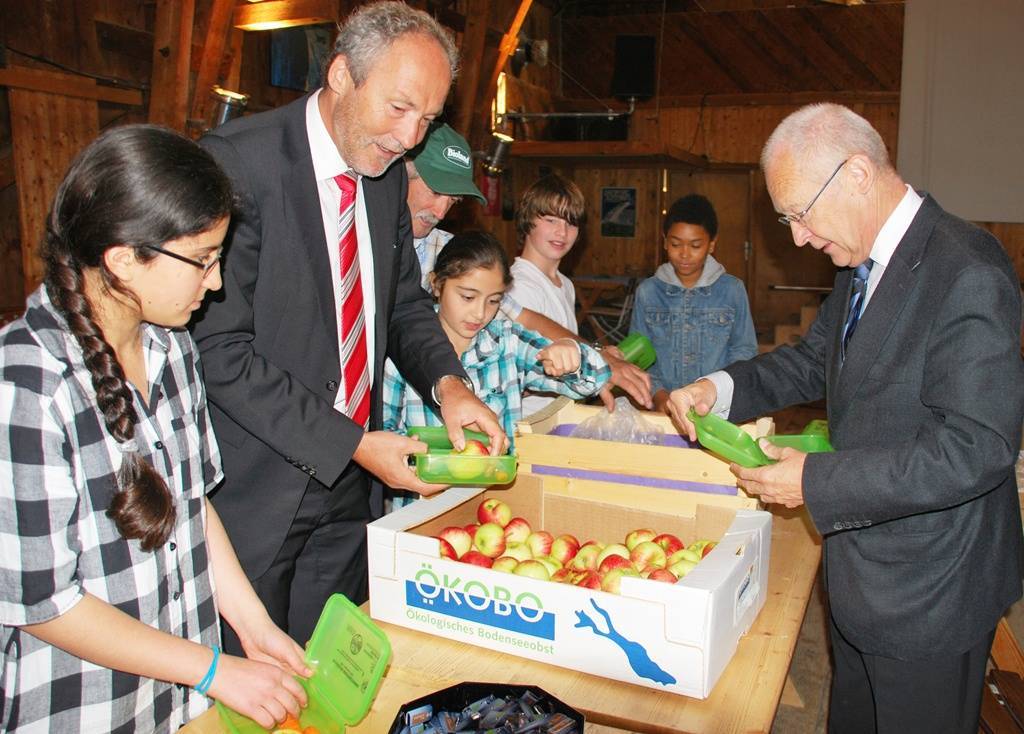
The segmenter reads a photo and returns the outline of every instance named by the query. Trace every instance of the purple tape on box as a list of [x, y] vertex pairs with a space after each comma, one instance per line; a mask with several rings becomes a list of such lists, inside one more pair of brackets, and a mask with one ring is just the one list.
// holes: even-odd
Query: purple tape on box
[[[581, 469], [533, 464], [531, 473], [571, 478], [627, 484], [666, 489], [732, 496], [737, 496], [737, 488], [733, 486], [649, 477]], [[692, 448], [700, 445], [676, 434], [655, 434], [657, 445], [671, 447]], [[579, 424], [560, 424], [546, 435], [568, 437]]]
[[531, 469], [532, 473], [570, 478], [636, 485], [657, 488], [733, 496], [737, 495], [737, 490], [735, 486], [702, 483], [605, 472], [534, 464]]

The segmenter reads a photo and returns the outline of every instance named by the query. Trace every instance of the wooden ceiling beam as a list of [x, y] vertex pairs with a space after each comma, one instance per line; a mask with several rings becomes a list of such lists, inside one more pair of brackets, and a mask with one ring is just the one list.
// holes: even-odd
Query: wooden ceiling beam
[[490, 0], [467, 0], [465, 20], [461, 48], [462, 69], [460, 77], [456, 83], [456, 91], [454, 128], [469, 139], [471, 132], [474, 108], [478, 98], [477, 94], [481, 73], [481, 64], [479, 60], [483, 60], [487, 31], [487, 22], [490, 10]]
[[234, 24], [237, 28], [254, 31], [330, 22], [336, 22], [341, 18], [338, 0], [266, 0], [258, 3], [241, 2], [236, 6], [234, 14]]
[[228, 44], [229, 33], [233, 30], [231, 24], [232, 16], [235, 9], [235, 0], [214, 0], [211, 11], [191, 105], [190, 121], [196, 130], [201, 130], [209, 113], [212, 87], [220, 82], [219, 74]]
[[485, 129], [485, 117], [489, 117], [489, 102], [495, 95], [498, 77], [505, 65], [508, 59], [514, 52], [518, 42], [518, 35], [527, 14], [532, 4], [532, 0], [520, 0], [518, 9], [508, 30], [503, 36], [498, 49], [498, 56], [483, 95], [479, 99], [483, 109], [476, 117], [476, 121], [471, 130], [467, 131], [471, 140], [478, 139], [476, 131]]
[[191, 41], [195, 9], [195, 0], [157, 0], [154, 28], [153, 59], [149, 116], [149, 122], [163, 125], [184, 133], [188, 107], [190, 79]]
[[682, 30], [691, 41], [700, 48], [703, 53], [737, 86], [740, 91], [750, 91], [753, 87], [741, 69], [720, 53], [709, 41], [705, 33], [694, 25], [689, 17], [683, 17], [679, 25]]
[[63, 73], [59, 73], [33, 68], [9, 66], [0, 69], [0, 86], [4, 86], [77, 98], [94, 100], [126, 105], [141, 106], [143, 102], [142, 92], [136, 90], [99, 86], [93, 78]]
[[877, 88], [884, 88], [884, 84], [854, 51], [849, 48], [843, 39], [843, 34], [832, 32], [824, 26], [817, 13], [806, 10], [799, 10], [800, 15], [811, 29], [820, 37], [827, 40], [827, 44], [836, 56], [851, 72], [862, 80], [866, 80]]
[[[700, 95], [679, 95], [661, 96], [659, 101], [654, 98], [637, 103], [637, 109], [659, 109], [686, 107], [765, 106], [802, 106], [818, 102], [831, 101], [838, 102], [849, 106], [855, 104], [888, 104], [899, 103], [900, 91], [803, 91], [801, 92], [731, 93]], [[578, 111], [589, 103], [595, 104], [591, 98], [569, 98], [560, 100], [560, 104]], [[610, 98], [602, 99], [602, 109], [621, 102]]]

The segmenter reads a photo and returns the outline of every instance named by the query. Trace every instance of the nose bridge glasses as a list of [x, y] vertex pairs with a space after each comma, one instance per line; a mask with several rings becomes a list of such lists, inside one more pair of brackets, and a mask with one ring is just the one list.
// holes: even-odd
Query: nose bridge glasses
[[218, 250], [213, 256], [209, 263], [204, 263], [173, 252], [158, 246], [150, 245], [144, 245], [145, 248], [189, 264], [202, 271], [204, 277], [210, 273], [219, 262], [223, 251]]
[[802, 221], [806, 216], [817, 200], [819, 198], [849, 159], [846, 159], [837, 166], [804, 210], [794, 215], [788, 215], [784, 214], [778, 217], [778, 221], [782, 224], [788, 226], [795, 224], [802, 224]]

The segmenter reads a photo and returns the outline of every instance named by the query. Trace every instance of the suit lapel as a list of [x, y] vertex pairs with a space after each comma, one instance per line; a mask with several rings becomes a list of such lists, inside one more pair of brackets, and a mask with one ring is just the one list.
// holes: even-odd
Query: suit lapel
[[[287, 219], [285, 231], [298, 232], [299, 242], [295, 243], [297, 256], [304, 255], [305, 262], [310, 271], [308, 280], [302, 281], [313, 283], [323, 324], [329, 325], [328, 334], [334, 334], [337, 322], [337, 312], [330, 261], [319, 203], [319, 196], [305, 124], [305, 97], [301, 104], [296, 104], [296, 114], [289, 119], [286, 139], [291, 141], [291, 148], [286, 152], [291, 164], [281, 174], [282, 184], [283, 210]], [[338, 363], [338, 339], [329, 339]]]
[[[880, 353], [916, 287], [917, 281], [916, 269], [920, 263], [937, 216], [937, 205], [927, 196], [912, 224], [897, 247], [881, 279], [876, 285], [847, 350], [847, 358], [840, 368], [838, 345], [848, 308], [844, 312], [835, 335], [836, 340], [830, 372], [831, 384], [836, 385], [830, 399], [834, 421], [839, 421]], [[845, 280], [847, 300], [852, 281], [851, 273]]]

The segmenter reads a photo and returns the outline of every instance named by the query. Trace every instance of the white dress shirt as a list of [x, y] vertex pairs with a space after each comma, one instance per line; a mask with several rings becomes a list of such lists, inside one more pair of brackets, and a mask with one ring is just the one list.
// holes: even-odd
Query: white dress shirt
[[[906, 185], [906, 193], [880, 229], [872, 246], [869, 257], [874, 263], [871, 269], [864, 297], [862, 315], [867, 308], [876, 286], [884, 274], [895, 250], [906, 233], [923, 202], [923, 197], [917, 194], [910, 185]], [[717, 398], [711, 413], [727, 418], [730, 412], [734, 388], [733, 379], [726, 371], [717, 371], [704, 377], [716, 386]]]
[[[308, 98], [306, 109], [306, 125], [331, 269], [333, 289], [336, 299], [341, 289], [339, 231], [341, 191], [333, 178], [350, 171], [327, 130], [318, 106], [319, 91]], [[375, 283], [372, 250], [361, 177], [356, 175], [357, 193], [355, 219], [366, 331], [367, 365], [372, 386], [375, 345]], [[347, 404], [344, 380], [340, 380], [341, 385], [335, 400], [334, 408], [344, 414]], [[341, 304], [335, 300], [336, 330], [341, 355]]]

